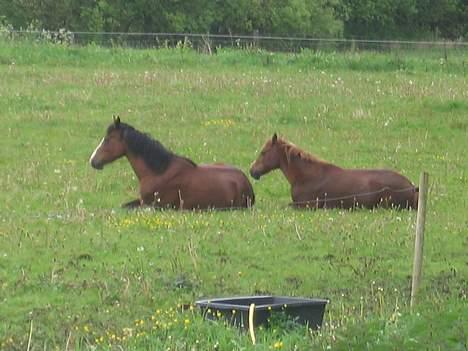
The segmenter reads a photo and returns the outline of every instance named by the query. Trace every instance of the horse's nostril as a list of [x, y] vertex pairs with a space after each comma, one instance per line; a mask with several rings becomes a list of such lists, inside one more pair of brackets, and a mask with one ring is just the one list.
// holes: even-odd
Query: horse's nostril
[[97, 162], [94, 159], [90, 161], [91, 166], [95, 169], [100, 170], [103, 168], [102, 164]]
[[250, 174], [253, 178], [257, 180], [260, 179], [260, 175], [259, 173], [252, 170], [250, 170]]

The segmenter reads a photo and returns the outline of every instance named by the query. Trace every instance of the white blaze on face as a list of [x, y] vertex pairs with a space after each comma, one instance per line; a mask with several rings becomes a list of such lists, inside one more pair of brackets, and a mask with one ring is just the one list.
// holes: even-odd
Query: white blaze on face
[[93, 159], [95, 156], [97, 152], [104, 142], [104, 138], [102, 138], [101, 142], [99, 144], [93, 152], [91, 156], [90, 155], [89, 163], [91, 164]]

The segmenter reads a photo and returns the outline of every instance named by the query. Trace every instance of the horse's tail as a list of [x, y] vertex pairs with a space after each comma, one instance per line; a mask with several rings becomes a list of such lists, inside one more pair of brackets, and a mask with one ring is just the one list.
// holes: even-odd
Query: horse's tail
[[252, 207], [255, 203], [255, 196], [254, 192], [253, 187], [250, 181], [247, 178], [248, 190], [249, 190], [247, 195], [246, 193], [247, 201], [247, 207]]
[[255, 196], [253, 187], [248, 177], [242, 172], [243, 177], [244, 181], [243, 182], [244, 184], [241, 191], [242, 201], [243, 206], [247, 207], [248, 208], [252, 207], [255, 203]]

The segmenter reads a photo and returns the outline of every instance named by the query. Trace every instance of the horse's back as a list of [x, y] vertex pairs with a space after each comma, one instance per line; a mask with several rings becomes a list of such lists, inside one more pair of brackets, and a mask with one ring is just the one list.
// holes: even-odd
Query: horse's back
[[205, 164], [197, 166], [191, 173], [188, 181], [192, 190], [189, 192], [199, 193], [200, 197], [204, 197], [204, 200], [209, 202], [212, 201], [220, 205], [213, 207], [218, 207], [222, 206], [229, 207], [249, 207], [254, 204], [255, 198], [253, 188], [247, 177], [239, 168], [232, 166], [217, 163], [219, 164]]
[[236, 171], [237, 172], [243, 173], [239, 168], [229, 164], [221, 163], [217, 162], [219, 163], [203, 164], [199, 164], [198, 167], [199, 168], [206, 170], [218, 170], [224, 172]]
[[401, 174], [393, 170], [385, 169], [364, 169], [362, 170], [351, 170], [362, 176], [367, 177], [372, 180], [383, 183], [388, 186], [393, 187], [409, 186], [413, 186], [412, 182], [407, 178]]

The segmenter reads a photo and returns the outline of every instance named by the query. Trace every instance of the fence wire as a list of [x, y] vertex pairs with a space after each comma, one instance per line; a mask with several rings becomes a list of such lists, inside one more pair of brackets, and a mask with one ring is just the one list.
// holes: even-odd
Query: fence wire
[[136, 33], [114, 32], [86, 32], [82, 31], [72, 32], [63, 30], [57, 31], [28, 31], [8, 30], [0, 33], [4, 37], [12, 39], [25, 39], [61, 42], [77, 45], [85, 45], [94, 44], [102, 46], [121, 46], [135, 48], [190, 47], [204, 52], [213, 53], [219, 48], [257, 48], [269, 51], [290, 52], [298, 52], [305, 49], [328, 51], [355, 51], [364, 50], [387, 51], [402, 50], [406, 51], [417, 50], [437, 50], [444, 52], [457, 50], [468, 51], [468, 42], [460, 41], [408, 41], [386, 40], [375, 40], [332, 38], [320, 38], [250, 35], [195, 34], [191, 33]]

